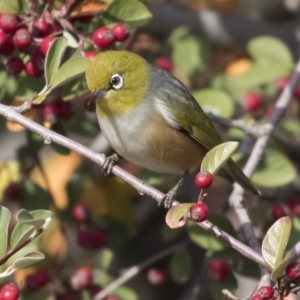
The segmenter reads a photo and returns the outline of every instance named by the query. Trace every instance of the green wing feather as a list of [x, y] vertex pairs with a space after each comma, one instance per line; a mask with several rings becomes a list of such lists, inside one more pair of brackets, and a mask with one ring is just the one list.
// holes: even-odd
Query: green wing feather
[[[185, 86], [169, 73], [154, 69], [155, 76], [166, 78], [160, 78], [159, 84], [153, 86], [154, 90], [152, 91], [155, 95], [158, 98], [169, 113], [167, 113], [167, 118], [172, 119], [169, 124], [186, 133], [209, 151], [216, 146], [223, 142], [221, 137], [211, 122], [195, 99]], [[221, 175], [229, 176], [240, 184], [247, 191], [258, 196], [260, 193], [253, 185], [250, 180], [231, 159], [230, 159], [220, 172]], [[162, 86], [160, 80], [165, 83]]]

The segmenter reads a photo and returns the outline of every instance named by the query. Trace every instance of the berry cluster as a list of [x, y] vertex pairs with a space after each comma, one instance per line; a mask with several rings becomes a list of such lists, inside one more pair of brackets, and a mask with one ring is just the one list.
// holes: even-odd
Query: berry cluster
[[287, 202], [287, 204], [284, 203], [280, 203], [276, 205], [272, 208], [271, 214], [274, 220], [277, 220], [285, 216], [294, 216], [299, 217], [300, 215], [300, 198], [298, 197], [293, 197]]
[[252, 297], [251, 300], [269, 300], [274, 299], [274, 288], [270, 286], [263, 286], [258, 289], [257, 294]]
[[8, 13], [4, 13], [0, 15], [0, 55], [8, 58], [6, 61], [6, 68], [8, 72], [14, 75], [19, 75], [24, 70], [27, 75], [31, 77], [40, 77], [44, 71], [44, 62], [45, 56], [51, 44], [55, 38], [52, 34], [58, 30], [56, 23], [50, 13], [45, 13], [44, 18], [36, 18], [31, 21], [27, 22], [25, 17], [23, 17]]
[[78, 245], [85, 248], [90, 249], [98, 249], [103, 247], [107, 245], [108, 239], [108, 234], [107, 230], [101, 227], [97, 226], [93, 226], [91, 218], [91, 212], [89, 208], [83, 204], [77, 202], [71, 209], [71, 216], [73, 220], [78, 224], [79, 228], [77, 233], [77, 237], [76, 237]]
[[126, 25], [122, 23], [118, 23], [110, 29], [110, 28], [106, 27], [102, 27], [98, 28], [94, 31], [92, 35], [92, 39], [95, 45], [99, 47], [104, 49], [109, 48], [116, 42], [118, 41], [120, 42], [124, 41], [129, 37], [130, 33], [129, 29]]

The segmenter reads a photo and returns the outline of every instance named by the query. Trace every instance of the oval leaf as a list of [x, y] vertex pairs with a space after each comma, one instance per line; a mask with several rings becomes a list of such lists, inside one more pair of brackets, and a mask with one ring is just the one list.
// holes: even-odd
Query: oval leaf
[[292, 64], [294, 63], [292, 54], [289, 49], [281, 40], [271, 36], [260, 36], [253, 39], [249, 42], [247, 46], [247, 50], [256, 61], [264, 63], [279, 64], [281, 63], [286, 64]]
[[50, 217], [52, 217], [53, 213], [50, 211], [49, 210], [39, 209], [40, 210], [31, 211], [30, 213], [34, 219], [45, 219], [45, 220]]
[[45, 255], [43, 253], [36, 251], [32, 252], [31, 252], [20, 258], [14, 261], [12, 268], [15, 270], [26, 267], [33, 264], [38, 262], [44, 259], [45, 257]]
[[189, 211], [192, 205], [196, 204], [194, 203], [183, 203], [185, 204], [181, 204], [171, 207], [168, 211], [166, 215], [166, 224], [171, 228], [176, 228], [184, 226], [186, 223]]
[[66, 49], [67, 45], [67, 39], [64, 37], [59, 37], [54, 40], [49, 49], [46, 56], [45, 63], [45, 72], [46, 84], [48, 84], [55, 78], [61, 62], [62, 57]]
[[266, 234], [262, 244], [262, 255], [265, 261], [268, 268], [272, 271], [282, 262], [284, 254], [289, 237], [291, 230], [292, 222], [290, 217], [286, 216], [279, 219], [271, 226]]
[[10, 248], [13, 249], [21, 243], [30, 237], [35, 231], [35, 227], [29, 224], [17, 223], [13, 230], [13, 231], [10, 238]]
[[147, 24], [150, 19], [153, 17], [147, 8], [141, 1], [135, 0], [119, 0], [117, 1], [113, 1], [108, 7], [104, 13], [102, 17], [104, 24], [109, 24], [123, 22], [127, 23], [130, 26], [136, 27], [141, 26]]
[[238, 142], [225, 142], [215, 147], [208, 152], [204, 158], [201, 165], [201, 171], [207, 171], [211, 173], [212, 174], [216, 173], [227, 161], [235, 151], [237, 148], [239, 144]]
[[4, 257], [5, 254], [7, 249], [8, 239], [8, 228], [11, 214], [9, 210], [6, 208], [2, 206], [0, 206], [0, 231], [1, 235], [0, 240], [0, 259]]
[[289, 252], [287, 252], [284, 258], [279, 264], [273, 271], [270, 276], [273, 281], [277, 283], [278, 282], [278, 278], [280, 278], [283, 274], [287, 266], [290, 262], [290, 259], [292, 254], [289, 250]]
[[[275, 149], [267, 148], [264, 155], [259, 164], [251, 179], [253, 183], [262, 187], [272, 188], [282, 186], [287, 184], [293, 181], [297, 176], [297, 172], [295, 167], [293, 163], [289, 160], [287, 156], [281, 152]], [[269, 179], [272, 178], [272, 180]]]
[[19, 12], [21, 5], [21, 1], [17, 0], [1, 0], [0, 3], [0, 13], [8, 13], [17, 14]]
[[55, 76], [51, 77], [51, 79], [49, 83], [51, 89], [53, 89], [80, 75], [81, 75], [85, 72], [88, 61], [88, 59], [83, 57], [76, 57], [70, 59], [63, 64], [59, 69], [55, 75]]
[[218, 116], [221, 116], [225, 118], [229, 118], [233, 115], [235, 106], [233, 100], [227, 93], [222, 90], [216, 89], [202, 89], [197, 91], [193, 92], [193, 95], [197, 101], [201, 106], [206, 113], [210, 112]]
[[16, 216], [16, 219], [20, 222], [31, 220], [33, 220], [33, 218], [31, 214], [26, 210], [24, 209], [20, 209], [22, 210], [19, 210]]
[[174, 253], [171, 259], [169, 266], [169, 271], [173, 280], [178, 283], [182, 284], [186, 282], [190, 277], [192, 269], [190, 257], [189, 253], [184, 249], [179, 249]]

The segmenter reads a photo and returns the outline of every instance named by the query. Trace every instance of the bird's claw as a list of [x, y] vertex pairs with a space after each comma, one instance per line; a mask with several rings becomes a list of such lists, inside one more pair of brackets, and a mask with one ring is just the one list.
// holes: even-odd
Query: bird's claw
[[117, 154], [116, 153], [112, 155], [105, 158], [105, 161], [102, 167], [102, 170], [105, 176], [111, 177], [113, 175], [112, 173], [112, 169], [118, 162], [119, 158]]
[[164, 208], [168, 209], [172, 207], [172, 204], [175, 199], [177, 193], [178, 187], [177, 185], [169, 191], [160, 201], [158, 205], [159, 206], [163, 205], [164, 207]]

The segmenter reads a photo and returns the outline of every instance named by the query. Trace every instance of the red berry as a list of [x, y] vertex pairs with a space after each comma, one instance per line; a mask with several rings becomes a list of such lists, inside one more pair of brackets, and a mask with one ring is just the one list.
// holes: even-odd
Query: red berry
[[274, 111], [274, 107], [270, 107], [266, 110], [265, 115], [265, 116], [268, 120], [270, 118]]
[[38, 18], [33, 21], [33, 35], [37, 37], [43, 37], [47, 36], [50, 32], [51, 28], [51, 25], [50, 24], [46, 22], [46, 20], [42, 18]]
[[37, 55], [41, 53], [40, 50], [40, 45], [39, 45], [35, 43], [31, 43], [27, 49], [27, 51], [26, 52], [32, 56], [33, 56]]
[[22, 29], [18, 29], [13, 36], [13, 42], [16, 47], [19, 48], [20, 51], [26, 51], [33, 39], [31, 33], [25, 28], [20, 28]]
[[92, 233], [93, 237], [93, 248], [97, 248], [96, 249], [106, 246], [108, 241], [108, 235], [107, 230], [106, 230], [103, 228], [97, 227], [99, 228], [95, 228]]
[[95, 51], [89, 51], [84, 54], [86, 58], [91, 59], [97, 55], [98, 53]]
[[149, 282], [153, 285], [160, 285], [164, 283], [167, 279], [168, 276], [166, 270], [161, 268], [150, 268], [147, 273], [147, 277]]
[[17, 285], [12, 283], [7, 283], [9, 284], [5, 284], [1, 289], [0, 294], [0, 299], [3, 300], [16, 300], [18, 299], [20, 295], [20, 291], [18, 286]]
[[110, 29], [106, 27], [100, 27], [93, 32], [92, 39], [95, 44], [99, 47], [104, 48], [108, 48], [113, 45], [113, 44], [115, 41], [115, 37], [111, 29]]
[[290, 78], [288, 77], [279, 77], [281, 78], [277, 78], [275, 81], [275, 83], [276, 87], [280, 90], [278, 91], [281, 91], [289, 84], [290, 80]]
[[21, 73], [24, 68], [24, 64], [22, 59], [18, 57], [12, 57], [7, 61], [6, 66], [8, 72], [14, 75], [17, 75]]
[[34, 64], [33, 60], [28, 61], [25, 65], [25, 70], [26, 74], [30, 77], [34, 77], [35, 78], [40, 77], [43, 73], [43, 71], [39, 70], [35, 64]]
[[37, 70], [39, 70], [42, 74], [44, 71], [44, 63], [45, 59], [43, 55], [39, 53], [40, 54], [35, 55], [32, 57], [32, 61]]
[[202, 222], [206, 220], [208, 216], [209, 212], [209, 210], [207, 206], [203, 203], [199, 203], [192, 205], [192, 207], [190, 209], [190, 215], [192, 220], [196, 222]]
[[18, 19], [16, 15], [8, 13], [2, 13], [4, 14], [0, 15], [0, 29], [7, 33], [12, 33], [16, 31], [18, 26]]
[[226, 279], [229, 274], [229, 266], [225, 261], [216, 259], [214, 260], [212, 260], [208, 265], [208, 276], [211, 280], [216, 281], [222, 281]]
[[80, 246], [91, 249], [98, 249], [102, 247], [107, 245], [108, 239], [108, 235], [106, 230], [102, 228], [96, 228], [92, 229], [86, 229], [78, 231], [77, 238], [77, 242]]
[[44, 38], [41, 43], [40, 46], [40, 50], [43, 55], [46, 56], [47, 53], [52, 43], [55, 39], [55, 37], [53, 36], [49, 36], [45, 38]]
[[169, 72], [171, 71], [173, 67], [172, 63], [170, 59], [166, 57], [159, 57], [161, 58], [157, 58], [154, 63], [155, 65], [164, 70]]
[[77, 269], [75, 273], [71, 276], [70, 281], [71, 285], [74, 290], [79, 291], [91, 285], [93, 280], [93, 275], [91, 269], [86, 267], [82, 267], [78, 269]]
[[20, 200], [22, 192], [21, 193], [21, 188], [19, 184], [17, 183], [12, 183], [5, 189], [4, 194], [6, 199], [12, 201], [16, 201]]
[[270, 286], [264, 286], [260, 288], [259, 289], [257, 293], [263, 300], [269, 300], [273, 298], [274, 294], [274, 289]]
[[296, 101], [299, 102], [300, 102], [300, 84], [298, 84], [295, 91], [294, 96]]
[[79, 245], [85, 248], [92, 248], [93, 246], [93, 235], [91, 231], [87, 229], [83, 229], [85, 230], [79, 230], [76, 237], [78, 245]]
[[195, 179], [195, 184], [198, 188], [205, 189], [209, 188], [211, 185], [213, 181], [213, 177], [211, 173], [204, 171], [200, 171], [200, 172], [196, 174]]
[[112, 29], [112, 31], [114, 35], [116, 40], [119, 41], [123, 41], [127, 39], [129, 37], [130, 33], [128, 26], [127, 26], [123, 23], [119, 23], [115, 25], [114, 25]]
[[45, 118], [51, 121], [60, 120], [67, 120], [71, 118], [72, 116], [72, 109], [71, 102], [67, 101], [63, 101], [62, 97], [58, 97], [58, 98], [51, 102], [46, 104], [43, 108], [43, 114]]
[[75, 221], [79, 223], [84, 223], [88, 221], [89, 221], [91, 213], [89, 208], [83, 204], [77, 203], [72, 207], [71, 212], [72, 217], [74, 220]]
[[290, 207], [291, 214], [296, 216], [300, 216], [300, 199], [299, 197], [295, 197], [291, 199], [290, 199], [288, 203], [289, 209]]
[[252, 297], [251, 300], [263, 300], [260, 296], [256, 295]]
[[84, 23], [84, 24], [88, 23], [93, 19], [93, 15], [81, 15], [83, 16], [79, 16], [72, 19], [73, 22], [77, 22], [76, 21], [80, 23]]
[[35, 273], [27, 276], [26, 277], [24, 281], [24, 287], [27, 291], [31, 291], [32, 292], [40, 289], [49, 283], [51, 279], [48, 273], [39, 270]]
[[5, 32], [1, 31], [0, 32], [0, 54], [7, 56], [11, 55], [14, 50], [14, 45], [11, 39]]
[[275, 205], [272, 210], [272, 216], [274, 220], [277, 220], [282, 217], [285, 216], [289, 215], [290, 213], [288, 206], [284, 204], [277, 204], [279, 205]]
[[99, 285], [94, 284], [92, 285], [88, 288], [90, 296], [92, 297], [96, 296], [99, 292], [101, 292], [103, 288]]
[[244, 105], [245, 111], [250, 113], [255, 112], [256, 112], [262, 108], [263, 103], [263, 99], [260, 94], [254, 93], [248, 93], [244, 98]]
[[286, 275], [289, 279], [294, 280], [300, 280], [300, 262], [296, 261], [289, 264], [286, 268]]

